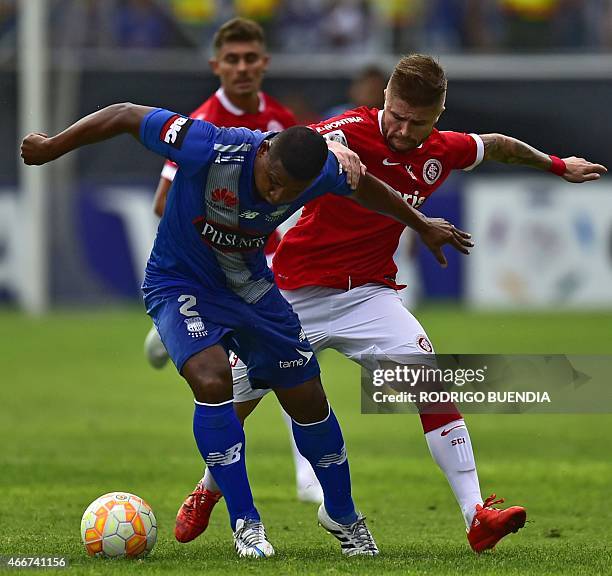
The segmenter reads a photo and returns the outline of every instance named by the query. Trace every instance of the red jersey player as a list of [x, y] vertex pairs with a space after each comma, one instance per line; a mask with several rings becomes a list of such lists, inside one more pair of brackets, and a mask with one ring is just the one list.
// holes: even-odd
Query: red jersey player
[[[409, 355], [422, 354], [424, 359], [433, 352], [433, 347], [418, 320], [401, 304], [395, 280], [397, 270], [393, 258], [403, 226], [384, 216], [369, 213], [354, 203], [326, 195], [306, 205], [298, 222], [283, 238], [274, 258], [274, 272], [279, 286], [299, 317], [314, 351], [334, 348], [369, 369], [376, 368], [366, 360], [376, 353], [400, 364]], [[387, 85], [384, 110], [361, 108], [355, 109], [311, 127], [327, 137], [342, 142], [358, 154], [370, 172], [400, 192], [407, 202], [418, 208], [435, 191], [454, 169], [470, 170], [486, 159], [524, 165], [555, 173], [571, 183], [598, 179], [606, 171], [605, 167], [574, 157], [562, 159], [545, 154], [518, 140], [498, 134], [480, 135], [438, 131], [434, 127], [444, 109], [447, 82], [444, 72], [434, 60], [427, 56], [411, 55], [400, 60]], [[516, 506], [503, 510], [494, 509], [495, 495], [482, 500], [470, 437], [464, 419], [450, 403], [439, 413], [422, 413], [421, 418], [426, 440], [432, 456], [447, 478], [465, 519], [470, 546], [477, 552], [493, 547], [502, 537], [521, 528], [526, 520], [526, 509]], [[251, 388], [243, 365], [238, 360], [234, 372], [234, 403], [242, 420], [252, 411], [266, 391]], [[207, 525], [209, 516], [195, 511], [188, 517], [194, 520], [191, 536], [196, 537]], [[208, 470], [196, 489], [221, 497]]]
[[[261, 85], [269, 60], [266, 50], [263, 30], [256, 22], [241, 18], [235, 18], [220, 26], [213, 39], [214, 55], [208, 62], [214, 74], [219, 77], [221, 85], [217, 91], [189, 115], [193, 118], [205, 120], [221, 127], [245, 127], [252, 130], [271, 131], [280, 131], [296, 124], [296, 120], [291, 112], [270, 96], [261, 91]], [[154, 211], [160, 218], [163, 214], [166, 199], [177, 169], [176, 165], [170, 161], [166, 161], [154, 196]], [[169, 358], [156, 330], [152, 327], [145, 340], [145, 354], [151, 365], [156, 368], [162, 368]], [[266, 252], [271, 258], [280, 238], [278, 231], [270, 239], [266, 247]]]

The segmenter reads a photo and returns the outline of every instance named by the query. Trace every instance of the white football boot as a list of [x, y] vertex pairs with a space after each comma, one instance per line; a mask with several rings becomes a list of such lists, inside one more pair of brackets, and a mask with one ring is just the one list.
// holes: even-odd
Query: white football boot
[[144, 349], [145, 355], [149, 363], [153, 368], [158, 369], [163, 368], [169, 360], [169, 356], [154, 325], [152, 326], [147, 335], [144, 342]]
[[265, 529], [261, 521], [247, 519], [238, 519], [236, 523], [236, 529], [233, 534], [234, 538], [235, 548], [240, 557], [266, 558], [274, 555], [274, 548], [267, 539]]
[[318, 516], [319, 524], [340, 541], [342, 553], [347, 556], [354, 556], [358, 555], [375, 556], [379, 554], [379, 551], [371, 533], [365, 523], [365, 517], [359, 514], [357, 520], [351, 524], [340, 524], [331, 519], [325, 509], [324, 504], [321, 504], [318, 511]]

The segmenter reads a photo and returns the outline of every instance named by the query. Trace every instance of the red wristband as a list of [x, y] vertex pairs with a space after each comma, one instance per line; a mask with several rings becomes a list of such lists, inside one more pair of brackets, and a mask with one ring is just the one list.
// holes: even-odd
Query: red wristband
[[549, 169], [549, 171], [559, 176], [563, 176], [567, 169], [566, 164], [563, 160], [558, 157], [553, 155], [549, 155], [552, 163]]

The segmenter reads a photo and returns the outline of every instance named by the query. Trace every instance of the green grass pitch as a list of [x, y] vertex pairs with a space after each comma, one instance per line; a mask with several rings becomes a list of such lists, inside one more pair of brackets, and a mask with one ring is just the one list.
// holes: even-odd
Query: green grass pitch
[[[324, 383], [343, 427], [351, 462], [355, 498], [380, 546], [381, 556], [375, 559], [343, 559], [335, 540], [316, 525], [316, 506], [296, 502], [287, 435], [274, 398], [268, 396], [247, 424], [248, 466], [255, 497], [278, 556], [264, 561], [236, 559], [224, 505], [217, 506], [208, 533], [188, 546], [175, 543], [172, 532], [176, 508], [201, 474], [201, 460], [191, 433], [192, 404], [189, 389], [170, 367], [158, 373], [147, 367], [140, 348], [149, 323], [140, 309], [55, 314], [36, 321], [14, 312], [0, 311], [0, 556], [23, 555], [67, 556], [71, 563], [68, 574], [373, 574], [484, 575], [495, 574], [612, 574], [612, 519], [610, 500], [612, 484], [612, 415], [467, 415], [484, 496], [494, 492], [528, 508], [529, 520], [526, 528], [502, 541], [496, 550], [476, 557], [468, 547], [459, 510], [442, 474], [430, 458], [416, 415], [359, 415], [359, 369], [333, 352], [322, 356]], [[439, 352], [569, 353], [612, 354], [612, 313], [541, 314], [478, 314], [451, 308], [424, 308], [418, 315]], [[80, 541], [79, 524], [83, 509], [102, 492], [128, 490], [150, 501], [159, 522], [159, 539], [151, 556], [141, 561], [111, 561], [87, 558]]]

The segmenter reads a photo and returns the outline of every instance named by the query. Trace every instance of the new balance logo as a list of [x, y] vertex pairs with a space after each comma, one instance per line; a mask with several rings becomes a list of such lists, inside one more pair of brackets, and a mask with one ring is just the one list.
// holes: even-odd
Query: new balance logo
[[240, 442], [235, 445], [227, 449], [224, 453], [214, 452], [209, 453], [205, 460], [207, 466], [212, 467], [217, 465], [226, 466], [238, 462], [241, 457], [241, 450], [243, 444]]
[[325, 455], [317, 462], [316, 466], [323, 468], [329, 468], [333, 464], [340, 466], [347, 460], [346, 449], [344, 444], [339, 454], [335, 453]]

